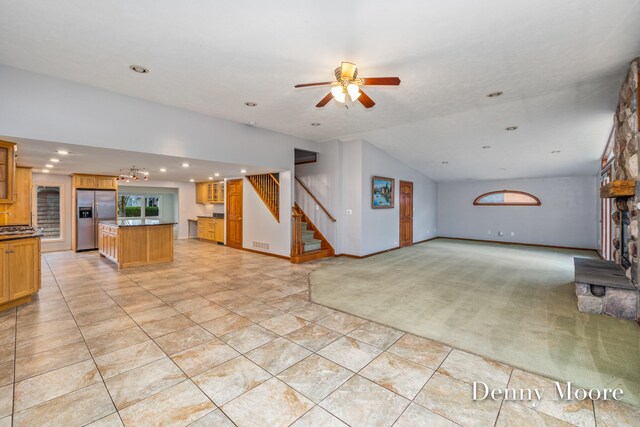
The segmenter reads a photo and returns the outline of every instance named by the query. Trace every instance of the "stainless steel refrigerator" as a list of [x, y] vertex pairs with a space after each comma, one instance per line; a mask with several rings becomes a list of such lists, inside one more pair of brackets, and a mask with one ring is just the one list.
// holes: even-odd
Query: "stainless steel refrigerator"
[[117, 217], [116, 200], [116, 191], [77, 190], [76, 195], [77, 204], [76, 219], [76, 251], [93, 250], [98, 248], [98, 225], [99, 221], [116, 221]]

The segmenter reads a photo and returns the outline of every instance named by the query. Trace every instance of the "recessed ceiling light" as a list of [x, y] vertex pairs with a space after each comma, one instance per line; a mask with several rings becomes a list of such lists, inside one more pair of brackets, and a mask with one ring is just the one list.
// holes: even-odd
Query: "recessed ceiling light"
[[196, 181], [193, 179], [188, 180], [191, 182], [192, 182]]
[[255, 102], [245, 102], [244, 104], [249, 107], [256, 107], [257, 105], [257, 103]]
[[57, 150], [57, 153], [61, 155], [68, 155], [69, 153], [68, 151], [64, 150]]
[[45, 173], [49, 173], [49, 170], [47, 169], [42, 169], [42, 172]]
[[491, 146], [486, 145], [481, 147], [483, 148], [481, 149], [487, 149], [491, 148]]
[[160, 168], [160, 172], [164, 173], [165, 172], [167, 171], [166, 168]]
[[551, 151], [551, 154], [557, 154], [561, 152], [560, 150], [555, 150]]
[[213, 180], [214, 178], [210, 176], [211, 177], [208, 177], [209, 180]]
[[140, 173], [142, 173], [142, 174], [146, 176], [149, 175], [149, 172], [144, 171]]
[[518, 129], [518, 126], [510, 126], [505, 128], [506, 131], [514, 131]]
[[215, 173], [214, 176], [217, 177], [221, 175], [219, 173]]
[[51, 158], [50, 161], [54, 163], [56, 163], [60, 161], [59, 159], [55, 158]]
[[190, 164], [188, 163], [182, 163], [182, 167], [190, 167]]
[[129, 68], [133, 71], [137, 73], [144, 74], [149, 73], [149, 70], [146, 68], [140, 65], [130, 65]]
[[311, 123], [311, 127], [312, 126], [316, 127], [321, 125], [321, 123], [316, 122], [312, 122], [314, 123]]
[[45, 167], [48, 168], [52, 168], [55, 167], [51, 164], [46, 164]]
[[494, 97], [498, 97], [504, 94], [503, 93], [502, 91], [497, 91], [488, 94], [487, 97], [493, 98]]
[[239, 172], [243, 173], [243, 174], [247, 172], [247, 170], [245, 169], [241, 169], [241, 171]]
[[250, 121], [247, 123], [249, 126], [253, 126], [252, 127], [256, 125], [256, 122], [254, 121]]
[[445, 165], [450, 163], [447, 161], [443, 161], [442, 160], [441, 164]]

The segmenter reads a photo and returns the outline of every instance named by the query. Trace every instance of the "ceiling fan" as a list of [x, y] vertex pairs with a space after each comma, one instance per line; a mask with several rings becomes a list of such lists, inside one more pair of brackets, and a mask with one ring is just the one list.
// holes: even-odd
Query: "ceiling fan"
[[335, 69], [335, 73], [336, 81], [299, 84], [294, 87], [297, 88], [331, 85], [331, 91], [315, 106], [319, 108], [324, 107], [332, 98], [341, 103], [345, 103], [349, 98], [353, 103], [357, 100], [366, 108], [374, 107], [375, 103], [367, 94], [362, 91], [361, 86], [372, 85], [381, 85], [398, 86], [401, 80], [397, 77], [384, 77], [358, 78], [358, 69], [355, 64], [348, 62], [342, 62], [340, 67]]

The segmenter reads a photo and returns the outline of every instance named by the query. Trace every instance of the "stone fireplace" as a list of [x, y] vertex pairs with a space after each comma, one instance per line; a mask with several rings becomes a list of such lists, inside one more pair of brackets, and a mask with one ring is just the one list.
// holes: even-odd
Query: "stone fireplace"
[[614, 262], [623, 268], [626, 276], [633, 288], [628, 291], [635, 289], [635, 298], [629, 297], [629, 304], [636, 303], [636, 320], [640, 321], [640, 304], [638, 296], [639, 283], [638, 276], [638, 238], [639, 234], [638, 213], [640, 206], [640, 186], [638, 182], [639, 161], [640, 153], [638, 141], [640, 136], [638, 130], [639, 113], [638, 106], [638, 92], [640, 65], [640, 58], [636, 58], [630, 65], [628, 73], [619, 92], [619, 101], [614, 118], [613, 171], [613, 182], [601, 190], [601, 196], [615, 199], [612, 217], [614, 228], [612, 244]]
[[638, 131], [639, 113], [638, 109], [640, 58], [636, 58], [630, 65], [628, 73], [619, 92], [619, 101], [614, 118], [613, 141], [612, 151], [613, 157], [611, 181], [601, 187], [601, 197], [614, 199], [612, 217], [614, 231], [612, 237], [613, 261], [584, 258], [574, 258], [576, 292], [579, 310], [586, 313], [605, 314], [640, 322], [640, 301], [638, 273], [638, 241], [639, 237], [638, 214], [640, 207], [640, 186], [638, 178], [640, 150], [638, 142], [640, 135]]

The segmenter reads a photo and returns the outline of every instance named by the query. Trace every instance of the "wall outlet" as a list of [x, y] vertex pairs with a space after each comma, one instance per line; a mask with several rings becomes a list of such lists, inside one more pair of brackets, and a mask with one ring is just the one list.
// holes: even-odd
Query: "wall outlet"
[[315, 208], [316, 211], [319, 211], [320, 207], [319, 209], [319, 205], [316, 205]]
[[393, 242], [394, 247], [395, 246], [398, 246], [398, 242]]
[[510, 235], [513, 236], [516, 234], [513, 232], [511, 232]]
[[346, 211], [346, 215], [352, 215], [352, 211], [351, 209], [347, 209]]
[[491, 235], [492, 233], [492, 231], [490, 230], [488, 230], [488, 235]]

